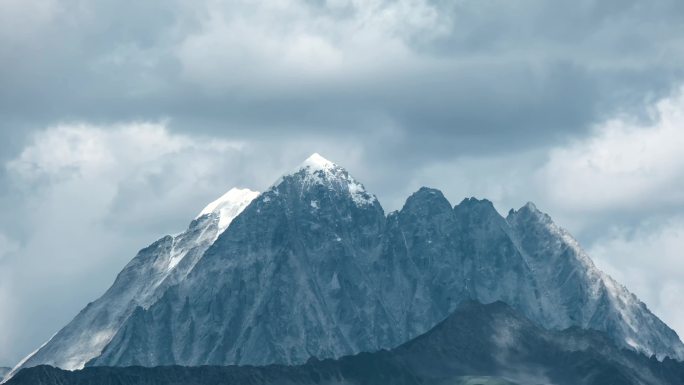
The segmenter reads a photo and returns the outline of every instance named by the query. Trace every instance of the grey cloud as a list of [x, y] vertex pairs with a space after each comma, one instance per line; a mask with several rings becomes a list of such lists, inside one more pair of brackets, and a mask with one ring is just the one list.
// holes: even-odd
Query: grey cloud
[[[682, 37], [677, 2], [660, 1], [647, 6], [639, 2], [584, 2], [570, 6], [535, 1], [431, 2], [425, 4], [438, 14], [437, 33], [422, 25], [402, 35], [391, 29], [383, 39], [406, 45], [407, 57], [380, 50], [378, 57], [344, 58], [341, 68], [321, 78], [295, 69], [278, 71], [278, 57], [269, 56], [268, 47], [255, 47], [266, 56], [235, 55], [225, 58], [219, 51], [232, 51], [231, 44], [203, 47], [217, 50], [208, 54], [201, 47], [192, 52], [217, 60], [217, 67], [207, 67], [201, 78], [188, 79], [178, 48], [190, 38], [206, 32], [209, 24], [225, 18], [225, 37], [216, 31], [218, 41], [240, 31], [231, 28], [235, 13], [259, 29], [277, 12], [240, 2], [224, 2], [210, 9], [201, 3], [153, 2], [124, 8], [114, 2], [83, 3], [65, 1], [54, 21], [24, 47], [11, 50], [4, 69], [1, 115], [21, 119], [67, 120], [74, 118], [96, 121], [172, 117], [177, 130], [203, 130], [214, 134], [273, 135], [288, 127], [288, 133], [324, 130], [339, 135], [373, 129], [382, 121], [404, 130], [409, 141], [425, 132], [440, 136], [439, 143], [429, 142], [413, 149], [418, 156], [434, 154], [433, 145], [447, 144], [440, 153], [516, 149], [560, 140], [564, 135], [581, 135], [595, 119], [627, 105], [638, 106], [645, 94], [666, 95], [672, 82], [681, 79], [682, 55], [676, 48]], [[290, 22], [285, 17], [260, 40], [243, 35], [236, 39], [263, 43], [279, 32], [300, 29], [319, 36], [342, 54], [371, 55], [366, 51], [359, 51], [334, 33], [361, 33], [353, 21], [364, 16], [352, 7], [331, 9], [318, 3], [300, 6]], [[332, 26], [322, 31], [312, 21], [315, 17], [353, 25], [338, 32]], [[222, 85], [220, 77], [231, 77], [233, 86]], [[663, 19], [671, 28], [662, 28]]]

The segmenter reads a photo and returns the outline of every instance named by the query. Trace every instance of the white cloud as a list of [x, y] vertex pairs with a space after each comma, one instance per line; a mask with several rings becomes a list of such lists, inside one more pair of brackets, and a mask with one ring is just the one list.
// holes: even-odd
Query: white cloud
[[0, 263], [7, 256], [12, 253], [16, 252], [19, 246], [16, 242], [2, 233], [0, 233]]
[[628, 116], [615, 118], [596, 127], [591, 137], [551, 151], [549, 161], [540, 173], [540, 186], [545, 189], [551, 202], [559, 207], [586, 212], [614, 210], [631, 211], [665, 207], [684, 204], [684, 196], [680, 193], [684, 187], [684, 104], [684, 88], [675, 95], [660, 101], [650, 108], [649, 122], [645, 123]]
[[265, 84], [279, 81], [290, 82], [294, 79], [329, 80], [333, 77], [367, 73], [373, 70], [386, 71], [388, 62], [394, 66], [411, 62], [413, 56], [407, 42], [414, 39], [430, 39], [449, 31], [450, 19], [425, 0], [381, 1], [329, 1], [319, 5], [293, 0], [285, 0], [262, 3], [242, 2], [237, 7], [234, 1], [210, 1], [203, 7], [197, 7], [194, 1], [188, 11], [198, 19], [200, 27], [196, 31], [186, 34], [174, 49], [183, 69], [184, 76], [189, 80], [208, 87]]
[[83, 178], [97, 178], [107, 174], [110, 178], [112, 173], [120, 175], [136, 168], [130, 165], [150, 166], [167, 155], [180, 153], [191, 150], [207, 150], [232, 151], [239, 150], [243, 145], [237, 142], [220, 141], [208, 139], [198, 140], [187, 136], [170, 134], [164, 123], [154, 123], [140, 122], [102, 127], [88, 124], [61, 124], [37, 133], [28, 147], [24, 148], [17, 158], [8, 162], [7, 167], [11, 173], [25, 180], [47, 177], [64, 177], [68, 174], [76, 174]]
[[0, 2], [0, 44], [0, 48], [10, 47], [14, 47], [23, 43], [28, 39], [37, 37], [44, 31], [43, 28], [48, 24], [54, 21], [62, 11], [61, 7], [56, 0], [31, 1], [17, 0], [4, 0]]
[[[62, 220], [61, 215], [79, 217], [82, 222], [94, 222], [126, 226], [134, 223], [174, 231], [171, 227], [183, 213], [190, 219], [192, 206], [183, 204], [189, 200], [197, 202], [198, 206], [228, 188], [224, 183], [239, 182], [243, 174], [238, 165], [245, 149], [244, 143], [206, 138], [199, 138], [170, 133], [164, 123], [131, 123], [101, 127], [85, 124], [61, 124], [37, 133], [32, 142], [16, 158], [8, 162], [6, 168], [16, 191], [23, 191], [31, 232], [35, 231], [35, 224], [29, 221], [41, 222], [49, 219]], [[169, 207], [180, 208], [180, 212], [169, 211]], [[69, 206], [71, 212], [61, 209]]]

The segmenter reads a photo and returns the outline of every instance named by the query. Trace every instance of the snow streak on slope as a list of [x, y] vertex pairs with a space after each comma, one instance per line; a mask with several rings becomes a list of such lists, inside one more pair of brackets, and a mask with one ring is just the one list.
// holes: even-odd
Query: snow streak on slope
[[23, 367], [47, 364], [71, 370], [83, 368], [86, 362], [99, 355], [136, 307], [147, 308], [161, 297], [165, 290], [185, 278], [206, 250], [229, 225], [259, 193], [246, 189], [238, 189], [234, 188], [206, 207], [184, 232], [175, 236], [166, 236], [144, 249], [127, 265], [104, 295], [94, 302], [89, 304], [66, 326], [35, 352], [30, 355], [17, 365], [13, 372]]
[[219, 220], [216, 236], [217, 237], [225, 230], [235, 217], [240, 214], [249, 203], [259, 195], [259, 192], [254, 191], [247, 189], [243, 189], [233, 188], [225, 194], [205, 207], [196, 218], [196, 219], [204, 215], [218, 214]]

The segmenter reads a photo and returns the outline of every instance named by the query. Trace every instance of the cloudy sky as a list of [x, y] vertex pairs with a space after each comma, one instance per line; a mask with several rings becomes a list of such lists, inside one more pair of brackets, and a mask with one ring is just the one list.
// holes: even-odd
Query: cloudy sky
[[83, 0], [0, 0], [0, 355], [0, 365], [11, 366], [51, 336], [88, 302], [100, 296], [135, 252], [164, 234], [180, 232], [205, 204], [234, 186], [262, 189], [316, 151], [345, 167], [378, 196], [387, 211], [400, 208], [405, 198], [422, 185], [439, 188], [455, 204], [468, 195], [491, 199], [502, 214], [530, 200], [578, 237], [598, 265], [638, 294], [656, 314], [684, 335], [684, 149], [684, 1], [581, 0], [561, 3], [538, 0], [270, 0], [266, 2], [210, 0], [89, 1]]

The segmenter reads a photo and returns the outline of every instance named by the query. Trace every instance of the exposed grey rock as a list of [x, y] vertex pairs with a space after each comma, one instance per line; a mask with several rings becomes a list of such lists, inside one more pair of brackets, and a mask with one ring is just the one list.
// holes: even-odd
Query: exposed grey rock
[[603, 331], [624, 345], [649, 354], [656, 354], [659, 359], [667, 356], [684, 360], [684, 347], [676, 333], [650, 312], [646, 305], [611, 277], [597, 269], [589, 257], [574, 238], [565, 230], [556, 225], [548, 215], [538, 210], [531, 202], [519, 210], [510, 212], [506, 220], [511, 226], [511, 233], [527, 264], [534, 272], [536, 286], [542, 295], [538, 297], [542, 316], [531, 318], [548, 328], [562, 329], [574, 326]]

